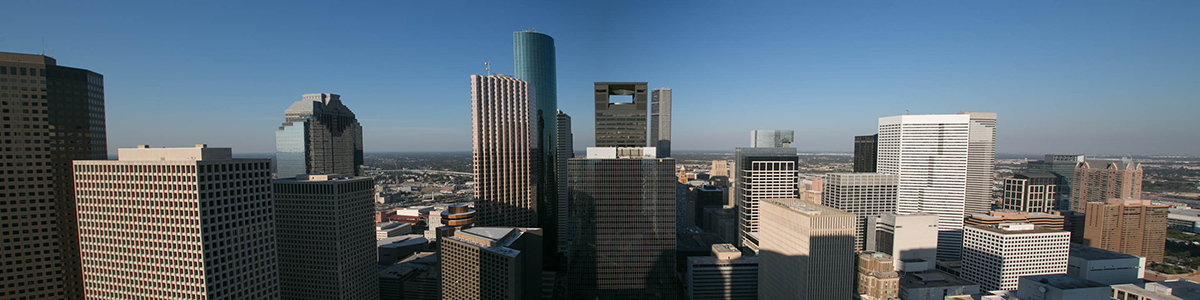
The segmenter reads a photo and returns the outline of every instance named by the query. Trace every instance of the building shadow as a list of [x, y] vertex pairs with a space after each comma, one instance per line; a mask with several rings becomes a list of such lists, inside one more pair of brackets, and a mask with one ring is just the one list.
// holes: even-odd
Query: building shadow
[[815, 236], [806, 241], [799, 239], [785, 243], [790, 247], [809, 247], [808, 255], [788, 254], [784, 252], [800, 252], [799, 249], [773, 249], [769, 242], [763, 241], [763, 248], [759, 253], [759, 299], [853, 299], [857, 280], [855, 269], [854, 236]]

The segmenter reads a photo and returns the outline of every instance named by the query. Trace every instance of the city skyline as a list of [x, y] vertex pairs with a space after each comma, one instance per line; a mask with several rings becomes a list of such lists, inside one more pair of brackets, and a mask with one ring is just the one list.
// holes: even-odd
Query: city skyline
[[[1200, 108], [1192, 98], [1200, 89], [1186, 80], [1200, 74], [1197, 61], [1199, 25], [1188, 21], [1200, 8], [1196, 2], [1175, 2], [1152, 5], [1049, 3], [1033, 8], [1010, 4], [951, 3], [931, 6], [828, 4], [717, 4], [688, 6], [685, 13], [649, 18], [637, 17], [676, 6], [669, 3], [630, 3], [628, 11], [559, 3], [533, 6], [530, 18], [491, 18], [528, 7], [486, 2], [463, 9], [438, 3], [417, 3], [400, 7], [324, 7], [303, 3], [287, 7], [253, 4], [232, 12], [219, 5], [174, 8], [155, 5], [12, 3], [16, 11], [61, 10], [69, 20], [0, 38], [0, 51], [24, 53], [45, 53], [78, 66], [105, 71], [109, 151], [138, 144], [181, 145], [203, 142], [250, 153], [269, 153], [278, 110], [286, 108], [296, 93], [336, 92], [353, 99], [364, 127], [367, 152], [416, 151], [468, 151], [471, 140], [467, 117], [470, 96], [460, 91], [463, 75], [484, 73], [483, 62], [490, 61], [494, 72], [510, 74], [511, 33], [531, 28], [557, 38], [560, 110], [576, 116], [574, 133], [589, 137], [593, 132], [586, 90], [591, 82], [625, 80], [654, 83], [649, 88], [673, 88], [685, 101], [674, 105], [674, 127], [706, 130], [675, 130], [671, 147], [677, 150], [727, 150], [744, 145], [744, 132], [757, 128], [784, 128], [797, 130], [796, 147], [802, 151], [850, 151], [853, 136], [873, 133], [874, 118], [903, 114], [942, 114], [963, 111], [989, 111], [1004, 116], [1006, 125], [997, 132], [998, 153], [1065, 153], [1196, 154], [1200, 141], [1190, 129], [1200, 124], [1187, 113]], [[344, 24], [298, 22], [291, 18], [315, 11], [344, 15], [364, 14]], [[1118, 110], [1130, 121], [1113, 122], [1094, 117]], [[635, 47], [621, 47], [615, 33], [636, 28], [637, 34], [623, 34]], [[0, 24], [29, 24], [34, 15], [15, 15]], [[366, 63], [348, 64], [341, 58], [347, 50]], [[213, 112], [227, 115], [221, 123], [204, 122]], [[1105, 143], [1107, 136], [1126, 136], [1128, 143]], [[436, 18], [422, 13], [437, 10], [457, 12]], [[731, 22], [700, 22], [717, 14]], [[315, 38], [337, 47], [310, 47]], [[592, 146], [588, 139], [577, 139], [575, 148]], [[631, 12], [628, 23], [610, 21]]]

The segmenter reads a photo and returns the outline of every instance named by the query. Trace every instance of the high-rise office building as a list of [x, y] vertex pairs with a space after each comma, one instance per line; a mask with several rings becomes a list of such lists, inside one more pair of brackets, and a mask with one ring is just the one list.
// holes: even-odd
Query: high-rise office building
[[759, 287], [760, 299], [851, 299], [855, 289], [854, 215], [817, 204], [805, 202], [795, 199], [766, 199], [759, 203], [762, 213], [760, 230], [761, 240], [759, 256], [760, 266]]
[[986, 213], [993, 202], [991, 194], [995, 147], [996, 113], [966, 113], [939, 115], [905, 115], [879, 118], [879, 128], [877, 169], [879, 173], [898, 175], [899, 179], [897, 209], [898, 214], [928, 212], [938, 215], [940, 219], [939, 230], [938, 259], [956, 260], [960, 255], [962, 239], [962, 223], [965, 216], [974, 213]]
[[799, 198], [797, 165], [799, 160], [795, 148], [762, 148], [758, 147], [746, 148], [739, 147], [735, 149], [734, 192], [738, 224], [738, 245], [750, 248], [757, 251], [759, 243], [759, 211], [761, 199]]
[[1003, 197], [1001, 206], [1003, 209], [1030, 212], [1037, 212], [1048, 213], [1056, 207], [1059, 177], [1050, 173], [1018, 173], [1004, 180]]
[[276, 131], [276, 178], [291, 178], [303, 174], [339, 174], [349, 176], [360, 176], [363, 162], [362, 128], [352, 111], [340, 101], [340, 96], [335, 94], [318, 93], [302, 95], [302, 100], [294, 103], [285, 110], [285, 121]]
[[868, 251], [859, 253], [857, 259], [857, 278], [856, 293], [862, 300], [883, 300], [896, 299], [899, 288], [899, 275], [896, 271], [894, 266], [896, 262], [891, 255], [879, 252]]
[[1025, 276], [1066, 273], [1070, 247], [1070, 233], [1065, 231], [1042, 228], [1026, 223], [1006, 223], [995, 226], [969, 226], [965, 228], [961, 275], [964, 279], [980, 284], [981, 288], [988, 291], [1001, 290], [1012, 291], [1017, 288], [1019, 278]]
[[573, 134], [571, 130], [571, 117], [560, 110], [557, 110], [557, 137], [556, 160], [556, 178], [558, 196], [557, 203], [557, 235], [553, 237], [545, 237], [548, 239], [553, 238], [557, 239], [556, 244], [558, 253], [566, 253], [567, 228], [568, 196], [569, 189], [567, 172], [569, 159], [574, 158], [573, 138]]
[[907, 273], [920, 272], [934, 269], [936, 261], [938, 234], [938, 216], [925, 213], [904, 215], [886, 214], [876, 218], [868, 218], [866, 249], [888, 254], [895, 259], [894, 270]]
[[1058, 203], [1056, 209], [1067, 209], [1070, 204], [1070, 194], [1072, 190], [1075, 167], [1086, 159], [1083, 155], [1068, 155], [1046, 154], [1044, 160], [1028, 162], [1025, 171], [1029, 173], [1050, 173], [1055, 175], [1059, 178], [1058, 186]]
[[541, 273], [542, 267], [541, 242], [543, 238], [541, 230], [536, 228], [488, 227], [476, 227], [462, 230], [451, 230], [442, 238], [439, 253], [442, 282], [442, 299], [461, 300], [490, 299], [535, 299], [541, 295]]
[[374, 212], [373, 190], [374, 180], [368, 177], [351, 178], [334, 175], [307, 175], [275, 180], [273, 186], [275, 221], [275, 234], [278, 252], [280, 299], [378, 299], [376, 241], [376, 231], [371, 216]]
[[656, 158], [656, 149], [648, 148], [588, 148], [587, 157], [571, 159], [569, 163], [570, 218], [577, 221], [578, 232], [572, 232], [571, 254], [569, 271], [568, 298], [576, 299], [672, 299], [676, 297], [675, 256], [676, 244], [674, 158]]
[[791, 143], [794, 142], [794, 130], [751, 130], [751, 147], [760, 148], [786, 148], [791, 147]]
[[1169, 206], [1152, 204], [1150, 200], [1120, 199], [1113, 198], [1105, 202], [1088, 202], [1085, 214], [1086, 227], [1084, 231], [1084, 241], [1087, 246], [1143, 257], [1152, 262], [1162, 262], [1164, 253], [1166, 236], [1167, 218]]
[[152, 148], [143, 144], [135, 149], [118, 149], [118, 160], [74, 161], [75, 180], [85, 299], [278, 299], [280, 295], [274, 210], [269, 159], [234, 159], [230, 148], [208, 148], [202, 144], [192, 148]]
[[558, 159], [557, 140], [558, 135], [557, 114], [558, 109], [557, 102], [556, 56], [554, 39], [548, 35], [532, 31], [519, 31], [513, 33], [514, 47], [514, 67], [516, 79], [529, 83], [535, 100], [530, 115], [532, 128], [530, 132], [533, 139], [532, 161], [534, 165], [532, 173], [534, 177], [534, 195], [537, 227], [542, 228], [546, 237], [543, 241], [543, 253], [550, 254], [556, 251], [558, 227], [557, 212], [559, 196], [557, 180], [562, 176], [557, 175], [558, 165], [554, 162]]
[[659, 152], [657, 157], [671, 157], [671, 132], [672, 90], [668, 88], [651, 90], [650, 113], [650, 129], [649, 147], [655, 147]]
[[871, 173], [829, 173], [824, 181], [821, 204], [828, 207], [854, 214], [857, 218], [855, 229], [855, 250], [866, 250], [866, 227], [867, 219], [871, 217], [879, 217], [886, 214], [894, 214], [896, 207], [896, 190], [897, 180], [895, 175]]
[[686, 269], [684, 275], [686, 294], [687, 299], [696, 300], [758, 300], [758, 256], [744, 256], [742, 252], [731, 244], [713, 244], [711, 247], [713, 256], [693, 257], [688, 257]]
[[730, 182], [731, 177], [728, 161], [722, 160], [714, 160], [711, 164], [709, 175], [709, 182], [718, 187], [727, 186]]
[[876, 172], [877, 142], [878, 134], [875, 135], [855, 136], [854, 143], [853, 166], [853, 172], [857, 173], [862, 172], [867, 173]]
[[554, 208], [539, 207], [536, 198], [535, 165], [531, 157], [533, 144], [529, 113], [535, 104], [530, 85], [526, 82], [502, 75], [481, 76], [471, 75], [472, 100], [473, 170], [475, 184], [474, 198], [480, 226], [533, 227], [538, 224], [537, 210]]
[[596, 147], [644, 147], [648, 146], [647, 131], [647, 82], [595, 82], [595, 129]]
[[57, 61], [49, 56], [0, 52], [0, 106], [4, 107], [2, 124], [5, 132], [13, 135], [4, 139], [6, 156], [0, 157], [9, 173], [0, 175], [0, 180], [21, 183], [8, 186], [0, 205], [0, 223], [4, 223], [5, 249], [0, 250], [0, 264], [6, 267], [7, 284], [0, 285], [0, 297], [39, 299], [76, 299], [81, 297], [82, 286], [71, 160], [81, 159], [103, 159], [107, 157], [104, 87], [104, 76], [89, 70], [56, 65]]
[[1143, 173], [1140, 163], [1134, 162], [1129, 158], [1118, 160], [1088, 159], [1078, 164], [1075, 169], [1071, 185], [1071, 210], [1078, 212], [1083, 212], [1087, 209], [1086, 202], [1106, 202], [1111, 198], [1136, 199], [1141, 198]]

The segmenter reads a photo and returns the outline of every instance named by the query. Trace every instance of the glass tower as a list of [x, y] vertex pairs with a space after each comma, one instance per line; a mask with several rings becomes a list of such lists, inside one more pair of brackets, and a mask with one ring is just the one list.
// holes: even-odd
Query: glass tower
[[[534, 196], [539, 228], [543, 227], [545, 236], [553, 237], [558, 235], [557, 220], [557, 190], [556, 162], [557, 108], [556, 64], [554, 39], [546, 34], [530, 31], [514, 32], [514, 65], [516, 78], [531, 84], [535, 107], [531, 112], [533, 117], [532, 130], [535, 134], [536, 140], [533, 144], [534, 162]], [[544, 241], [544, 253], [548, 255], [557, 252], [556, 240], [551, 238]]]
[[349, 108], [343, 105], [338, 94], [304, 94], [302, 100], [294, 103], [285, 111], [285, 122], [276, 130], [276, 163], [277, 167], [276, 178], [291, 178], [301, 174], [334, 174], [346, 176], [360, 176], [363, 157], [362, 128]]

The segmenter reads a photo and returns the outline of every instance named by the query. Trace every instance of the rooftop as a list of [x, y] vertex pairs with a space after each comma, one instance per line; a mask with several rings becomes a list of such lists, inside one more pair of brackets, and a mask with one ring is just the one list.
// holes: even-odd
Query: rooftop
[[[1041, 227], [1037, 227], [1032, 224], [1026, 223], [1002, 223], [997, 226], [989, 225], [969, 225], [965, 227], [1002, 234], [1029, 234], [1065, 232], [1066, 231], [1052, 229]], [[1006, 225], [1018, 225], [1016, 226], [1004, 226]]]
[[810, 216], [843, 216], [848, 215], [853, 216], [853, 214], [818, 204], [803, 201], [793, 198], [789, 198], [785, 199], [764, 199], [760, 201], [776, 204]]
[[1109, 285], [1101, 283], [1077, 277], [1064, 274], [1053, 274], [1049, 275], [1025, 276], [1020, 278], [1020, 280], [1030, 280], [1048, 285], [1062, 290], [1081, 289], [1101, 287], [1106, 287]]
[[1017, 173], [1012, 176], [1016, 178], [1027, 179], [1057, 179], [1057, 176], [1051, 173]]
[[923, 272], [910, 274], [901, 278], [899, 282], [899, 286], [906, 288], [921, 288], [938, 287], [961, 286], [978, 286], [978, 284], [963, 280], [944, 272], [935, 270], [931, 270]]
[[1173, 279], [1175, 280], [1170, 280], [1147, 283], [1144, 289], [1164, 294], [1169, 294], [1173, 296], [1185, 299], [1200, 299], [1200, 284], [1187, 280]]
[[159, 148], [152, 148], [148, 145], [138, 145], [137, 148], [124, 148], [118, 149], [118, 161], [197, 161], [220, 160], [232, 160], [232, 152], [231, 148], [210, 148], [205, 144], [198, 144], [193, 147]]
[[402, 247], [420, 244], [425, 244], [429, 242], [423, 235], [415, 234], [408, 234], [410, 235], [405, 235], [390, 237], [377, 241], [377, 247], [382, 248], [389, 248]]
[[1124, 259], [1131, 258], [1138, 258], [1137, 256], [1111, 251], [1087, 246], [1082, 244], [1070, 243], [1070, 257], [1076, 257], [1088, 260]]

